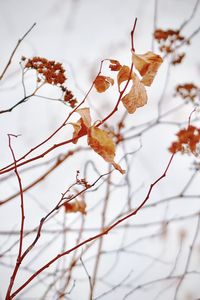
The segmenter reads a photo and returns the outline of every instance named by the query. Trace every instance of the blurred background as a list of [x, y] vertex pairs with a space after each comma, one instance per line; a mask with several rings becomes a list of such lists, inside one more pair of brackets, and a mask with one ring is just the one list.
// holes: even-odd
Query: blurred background
[[[123, 65], [131, 65], [131, 43], [130, 34], [136, 17], [138, 18], [134, 39], [136, 53], [144, 53], [152, 50], [164, 57], [164, 61], [151, 87], [147, 88], [148, 104], [131, 115], [126, 115], [122, 132], [125, 141], [117, 146], [116, 161], [127, 171], [125, 176], [115, 171], [99, 180], [96, 185], [78, 198], [87, 202], [87, 214], [66, 214], [63, 208], [53, 214], [44, 225], [40, 240], [33, 250], [24, 261], [17, 276], [13, 291], [22, 284], [39, 268], [58, 254], [100, 231], [138, 206], [146, 196], [150, 184], [163, 174], [171, 155], [167, 149], [175, 139], [177, 131], [187, 125], [190, 113], [195, 109], [191, 122], [199, 127], [199, 88], [194, 102], [175, 95], [177, 85], [189, 83], [199, 86], [200, 63], [198, 53], [200, 45], [199, 36], [199, 20], [200, 8], [199, 1], [175, 0], [151, 0], [147, 1], [135, 0], [42, 0], [26, 1], [0, 0], [0, 35], [1, 39], [0, 72], [4, 69], [19, 38], [36, 22], [35, 26], [19, 46], [6, 73], [0, 82], [0, 111], [11, 107], [23, 98], [25, 89], [27, 95], [32, 93], [36, 84], [35, 72], [29, 71], [22, 77], [21, 57], [31, 58], [35, 56], [39, 56], [62, 63], [66, 71], [67, 86], [73, 93], [79, 103], [85, 96], [97, 74], [102, 59], [116, 59]], [[115, 228], [104, 238], [80, 247], [76, 252], [62, 258], [42, 273], [15, 298], [18, 299], [117, 299], [167, 299], [199, 299], [200, 251], [199, 222], [199, 175], [200, 161], [198, 155], [176, 155], [165, 178], [153, 190], [146, 205], [137, 215]], [[110, 171], [109, 166], [100, 156], [88, 149], [86, 138], [79, 140], [77, 145], [71, 144], [59, 147], [44, 157], [20, 169], [23, 187], [27, 186], [45, 173], [55, 164], [58, 158], [63, 158], [71, 149], [76, 152], [46, 177], [24, 193], [25, 219], [25, 227], [24, 250], [33, 240], [40, 221], [58, 202], [62, 194], [76, 181], [77, 169], [81, 178], [86, 178], [90, 185], [101, 175]], [[62, 101], [51, 99], [60, 99], [60, 90], [54, 86], [46, 85], [38, 91], [37, 95], [18, 106], [11, 112], [0, 114], [0, 168], [14, 162], [8, 146], [8, 133], [21, 136], [12, 140], [12, 145], [17, 159], [46, 138], [60, 126], [72, 109]], [[20, 206], [19, 187], [13, 171], [0, 176], [0, 299], [4, 299], [17, 254], [20, 224]], [[185, 40], [190, 39], [190, 46], [186, 43], [178, 44], [177, 52], [186, 54], [180, 64], [172, 64], [172, 56], [161, 52], [153, 34], [156, 29], [180, 30]], [[114, 107], [118, 97], [118, 90], [116, 84], [103, 94], [99, 94], [93, 89], [84, 105], [90, 108], [93, 122], [104, 118]], [[52, 139], [33, 153], [30, 157], [40, 154], [53, 145], [71, 138], [73, 133], [73, 127], [67, 124]], [[126, 112], [121, 104], [118, 110], [106, 123], [110, 131], [116, 129]], [[115, 79], [106, 62], [101, 73]], [[82, 187], [74, 186], [69, 193], [77, 193]], [[75, 112], [69, 122], [76, 122], [79, 117]], [[95, 287], [91, 295], [91, 284], [95, 277]]]

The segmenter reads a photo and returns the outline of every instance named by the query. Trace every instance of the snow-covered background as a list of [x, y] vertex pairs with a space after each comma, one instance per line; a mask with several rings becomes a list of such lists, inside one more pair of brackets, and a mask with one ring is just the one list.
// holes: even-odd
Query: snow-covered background
[[[40, 56], [63, 63], [68, 79], [68, 86], [79, 101], [83, 98], [98, 72], [100, 61], [105, 58], [118, 59], [122, 64], [129, 65], [131, 61], [130, 42], [130, 33], [136, 16], [138, 20], [134, 40], [137, 54], [153, 49], [159, 53], [157, 44], [153, 39], [153, 28], [176, 29], [191, 16], [196, 1], [182, 0], [151, 0], [147, 1], [135, 0], [28, 0], [0, 0], [0, 71], [4, 68], [19, 38], [36, 22], [36, 25], [19, 47], [7, 72], [0, 84], [0, 110], [8, 108], [23, 98], [23, 89], [19, 62], [22, 55], [26, 57]], [[130, 226], [123, 230], [123, 224], [104, 238], [99, 273], [94, 299], [101, 294], [103, 299], [160, 299], [164, 300], [174, 299], [175, 290], [178, 283], [176, 276], [184, 273], [191, 245], [195, 235], [199, 210], [199, 172], [194, 171], [193, 162], [199, 159], [192, 156], [182, 156], [178, 154], [175, 158], [165, 179], [157, 185], [152, 193], [146, 208], [124, 225]], [[178, 127], [177, 123], [187, 122], [189, 114], [193, 109], [192, 104], [188, 104], [162, 119], [163, 123], [151, 127], [134, 127], [157, 118], [159, 101], [165, 88], [161, 109], [162, 114], [182, 104], [184, 100], [173, 97], [176, 84], [191, 82], [199, 85], [200, 64], [199, 59], [199, 35], [195, 35], [190, 46], [183, 47], [186, 57], [180, 66], [170, 67], [168, 76], [168, 59], [162, 65], [152, 87], [148, 89], [148, 104], [126, 119], [125, 136], [133, 136], [143, 128], [147, 128], [143, 134], [128, 141], [124, 149], [119, 145], [116, 156], [116, 162], [123, 157], [124, 152], [135, 152], [129, 158], [130, 173], [126, 178], [116, 172], [113, 175], [112, 193], [106, 215], [107, 225], [128, 208], [126, 201], [130, 196], [132, 209], [138, 206], [146, 195], [149, 185], [161, 175], [167, 165], [170, 155], [167, 149], [174, 140]], [[10, 113], [0, 115], [0, 166], [3, 167], [13, 161], [8, 145], [8, 133], [22, 135], [13, 141], [14, 152], [18, 158], [50, 135], [63, 121], [71, 109], [56, 101], [34, 97], [17, 107]], [[99, 173], [104, 175], [108, 170], [108, 164], [95, 154], [86, 150], [74, 155], [47, 178], [25, 194], [25, 230], [30, 231], [38, 225], [41, 218], [56, 205], [62, 194], [74, 180], [76, 175], [76, 170], [80, 170], [80, 177], [84, 174], [85, 161], [93, 160], [97, 166]], [[14, 290], [28, 278], [31, 273], [61, 251], [65, 239], [65, 249], [72, 247], [76, 242], [76, 234], [80, 225], [79, 216], [66, 216], [62, 210], [44, 226], [45, 232], [36, 248], [24, 262], [17, 278]], [[18, 231], [20, 227], [20, 211], [19, 197], [0, 207], [0, 253], [4, 253], [18, 238]], [[62, 279], [44, 296], [47, 286], [54, 282], [63, 266], [67, 268], [70, 260], [67, 258], [41, 275], [39, 283], [31, 285], [15, 299], [59, 299], [59, 290], [63, 285]], [[186, 275], [176, 299], [199, 299], [200, 240], [197, 236], [191, 258], [189, 270], [197, 273]], [[102, 208], [105, 198], [106, 188], [103, 184], [96, 193], [85, 194], [88, 209], [85, 231], [83, 237], [89, 237], [100, 229]], [[114, 108], [117, 97], [117, 88], [113, 87], [104, 94], [99, 95], [93, 90], [88, 98], [87, 106], [91, 106], [91, 113], [94, 121], [103, 117]], [[89, 281], [83, 266], [79, 260], [79, 266], [75, 269], [67, 293], [74, 286], [64, 299], [81, 300], [89, 299]], [[4, 299], [17, 250], [17, 246], [0, 258], [0, 299]], [[0, 197], [1, 201], [18, 191], [17, 179], [13, 177], [1, 181]], [[79, 251], [79, 255], [83, 250], [83, 261], [88, 272], [92, 277], [98, 241], [85, 255], [83, 246]], [[36, 155], [54, 144], [70, 138], [72, 134], [72, 127], [66, 126], [45, 146], [35, 152]], [[47, 169], [47, 164], [21, 174], [24, 187]], [[200, 4], [182, 34], [187, 37], [191, 35], [199, 26]], [[77, 146], [66, 145], [50, 153], [38, 163], [48, 161], [56, 156], [80, 145], [87, 147], [86, 139], [82, 139]], [[25, 79], [26, 92], [30, 94], [34, 87], [34, 74], [30, 72]], [[58, 97], [58, 92], [55, 87], [44, 87], [39, 94], [49, 97]], [[120, 106], [118, 112], [108, 121], [108, 125], [114, 128], [124, 112], [124, 108]], [[89, 165], [86, 177], [90, 183], [99, 176]], [[188, 197], [179, 197], [194, 172], [195, 176], [187, 191]], [[24, 239], [26, 247], [35, 238], [33, 233]], [[74, 228], [74, 232], [69, 230], [63, 239], [63, 226]], [[127, 161], [122, 158], [121, 164], [125, 169]], [[70, 122], [78, 120], [78, 116], [74, 114]], [[155, 284], [141, 285], [159, 279]], [[105, 65], [105, 75], [111, 76]], [[162, 201], [161, 205], [147, 206]], [[134, 288], [138, 289], [126, 297]], [[168, 280], [169, 273], [174, 278]], [[164, 226], [166, 231], [164, 236], [163, 231]], [[107, 295], [102, 294], [111, 290]]]

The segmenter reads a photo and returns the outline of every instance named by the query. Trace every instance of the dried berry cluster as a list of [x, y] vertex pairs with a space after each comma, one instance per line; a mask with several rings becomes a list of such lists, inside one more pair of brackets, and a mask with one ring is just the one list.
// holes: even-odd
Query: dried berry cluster
[[187, 101], [191, 101], [194, 102], [197, 98], [199, 89], [198, 88], [195, 84], [191, 83], [187, 83], [185, 84], [179, 85], [176, 87], [176, 91], [175, 96], [179, 96], [183, 99]]
[[160, 45], [160, 48], [159, 48], [161, 52], [168, 53], [168, 54], [173, 52], [173, 46], [179, 42], [184, 40], [184, 37], [181, 35], [180, 34], [179, 30], [175, 30], [169, 29], [165, 31], [161, 29], [157, 29], [154, 33], [154, 37]]
[[[174, 56], [172, 62], [173, 65], [180, 64], [185, 56], [185, 53], [177, 54], [174, 53], [175, 48], [180, 45], [180, 43], [184, 41], [185, 40], [184, 36], [181, 35], [179, 30], [174, 30], [170, 29], [166, 30], [158, 29], [154, 31], [154, 37], [160, 45], [159, 50], [165, 54], [165, 55], [172, 54], [173, 52]], [[188, 44], [191, 42], [187, 41]]]
[[71, 91], [63, 87], [62, 88], [62, 89], [64, 93], [64, 100], [67, 104], [68, 102], [71, 107], [72, 108], [74, 108], [75, 107], [77, 103], [77, 99], [76, 99]]
[[57, 63], [54, 61], [50, 61], [44, 58], [38, 57], [33, 57], [32, 59], [28, 59], [27, 64], [26, 62], [25, 68], [34, 69], [36, 70], [38, 74], [42, 75], [42, 78], [48, 83], [54, 85], [62, 85], [66, 80], [65, 71], [61, 63]]
[[185, 129], [180, 130], [177, 134], [176, 134], [178, 138], [178, 141], [172, 143], [172, 144], [169, 149], [170, 152], [173, 153], [179, 152], [184, 153], [189, 151], [190, 152], [196, 155], [197, 155], [198, 150], [197, 147], [199, 146], [200, 140], [200, 128], [195, 127], [195, 126], [190, 125]]
[[[44, 81], [44, 83], [46, 83], [60, 87], [63, 93], [64, 101], [66, 103], [68, 103], [73, 109], [76, 105], [77, 101], [72, 92], [65, 87], [64, 84], [66, 82], [67, 78], [65, 75], [65, 70], [62, 65], [63, 64], [54, 61], [50, 61], [45, 58], [39, 57], [34, 57], [32, 58], [27, 60], [25, 67], [27, 69], [32, 69], [36, 70], [38, 77], [38, 81]], [[27, 59], [24, 57], [22, 57], [22, 60], [24, 61]]]

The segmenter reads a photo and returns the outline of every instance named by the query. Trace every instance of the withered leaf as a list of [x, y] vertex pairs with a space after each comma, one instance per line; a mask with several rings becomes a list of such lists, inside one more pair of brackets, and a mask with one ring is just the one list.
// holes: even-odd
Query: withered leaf
[[74, 128], [73, 137], [73, 143], [76, 144], [78, 140], [79, 137], [87, 134], [88, 129], [85, 125], [82, 118], [77, 121], [79, 122], [74, 123], [70, 123], [73, 127]]
[[119, 71], [121, 68], [122, 67], [120, 63], [118, 62], [120, 61], [110, 59], [110, 63], [109, 67], [111, 70], [112, 71]]
[[91, 119], [90, 112], [90, 108], [86, 107], [86, 108], [77, 109], [76, 112], [79, 113], [79, 114], [81, 117], [86, 127], [90, 127], [91, 125]]
[[125, 65], [123, 65], [118, 73], [117, 77], [118, 85], [119, 90], [120, 90], [120, 86], [122, 82], [127, 81], [132, 78], [132, 76], [131, 71], [129, 67]]
[[98, 92], [101, 93], [107, 90], [110, 86], [114, 84], [114, 80], [112, 78], [105, 76], [100, 75], [98, 76], [97, 76], [94, 82], [95, 87]]
[[94, 126], [92, 126], [88, 131], [88, 143], [95, 152], [102, 156], [104, 160], [112, 164], [114, 167], [116, 169], [123, 174], [125, 173], [125, 171], [121, 169], [121, 167], [117, 164], [114, 162], [115, 152], [115, 145], [112, 139], [109, 135], [109, 132], [106, 131], [98, 128]]
[[133, 84], [129, 93], [122, 98], [122, 102], [125, 107], [130, 114], [134, 113], [137, 108], [144, 106], [147, 102], [147, 94], [144, 86], [143, 83], [141, 83], [137, 75], [135, 73], [132, 80]]
[[80, 108], [82, 109], [77, 109], [76, 112], [82, 117], [75, 123], [70, 123], [73, 127], [74, 128], [73, 137], [73, 143], [76, 144], [78, 140], [79, 137], [87, 134], [88, 129], [91, 125], [91, 121], [90, 110], [89, 108]]
[[132, 60], [136, 68], [139, 72], [142, 77], [143, 77], [141, 81], [144, 85], [149, 86], [151, 85], [158, 70], [158, 69], [163, 61], [163, 59], [158, 55], [150, 51], [144, 54], [137, 54], [133, 53], [132, 56]]
[[80, 200], [80, 201], [77, 200], [73, 202], [68, 203], [70, 202], [68, 202], [64, 203], [65, 212], [68, 213], [73, 213], [80, 212], [82, 214], [86, 214], [86, 205], [85, 201]]

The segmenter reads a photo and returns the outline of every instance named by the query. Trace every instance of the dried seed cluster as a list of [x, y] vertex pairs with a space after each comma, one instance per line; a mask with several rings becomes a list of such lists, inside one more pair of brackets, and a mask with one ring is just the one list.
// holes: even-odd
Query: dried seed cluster
[[172, 143], [172, 144], [169, 149], [169, 150], [171, 153], [182, 152], [180, 153], [190, 152], [196, 155], [198, 154], [198, 148], [200, 141], [200, 128], [195, 127], [195, 126], [190, 125], [185, 129], [183, 129], [179, 131], [176, 135], [178, 137], [178, 141]]
[[21, 57], [23, 61], [27, 61], [25, 65], [25, 69], [32, 69], [36, 70], [38, 78], [38, 82], [43, 81], [46, 83], [60, 87], [63, 93], [63, 101], [67, 103], [73, 108], [77, 105], [77, 101], [72, 92], [64, 86], [65, 82], [66, 82], [67, 78], [65, 75], [65, 70], [62, 65], [63, 64], [53, 61], [47, 60], [46, 58], [38, 57], [34, 57], [30, 59], [26, 59], [25, 57]]
[[[154, 37], [155, 39], [159, 44], [159, 50], [166, 55], [168, 55], [172, 53], [174, 53], [175, 47], [179, 46], [181, 42], [185, 41], [185, 37], [181, 35], [179, 30], [167, 29], [169, 30], [156, 29], [154, 33]], [[172, 61], [172, 63], [173, 65], [180, 64], [185, 56], [185, 53], [181, 53], [181, 54], [176, 53], [173, 58]], [[187, 41], [187, 44], [190, 44], [190, 41]]]
[[63, 85], [66, 80], [67, 79], [64, 73], [65, 73], [65, 69], [63, 68], [61, 63], [57, 63], [54, 61], [50, 61], [44, 58], [38, 57], [33, 57], [32, 59], [28, 59], [27, 64], [26, 62], [25, 68], [34, 69], [36, 70], [38, 74], [42, 75], [42, 78], [48, 83], [54, 85]]
[[72, 91], [69, 90], [65, 88], [62, 88], [62, 89], [64, 93], [64, 100], [66, 103], [70, 103], [68, 104], [72, 107], [70, 108], [75, 108], [76, 104], [77, 104], [77, 100], [74, 96], [72, 92]]
[[199, 89], [198, 88], [195, 84], [191, 83], [187, 83], [185, 84], [179, 85], [176, 87], [176, 91], [175, 96], [180, 96], [183, 100], [190, 101], [194, 102], [197, 98], [198, 97], [198, 93]]

